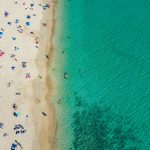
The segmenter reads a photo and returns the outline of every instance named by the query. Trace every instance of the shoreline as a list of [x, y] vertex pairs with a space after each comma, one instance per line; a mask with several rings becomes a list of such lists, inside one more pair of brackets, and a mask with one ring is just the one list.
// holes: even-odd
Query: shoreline
[[[41, 102], [38, 102], [38, 107], [36, 106], [37, 111], [42, 110], [46, 111], [47, 117], [47, 119], [38, 116], [37, 114], [39, 114], [34, 110], [33, 114], [35, 119], [35, 123], [39, 118], [40, 122], [38, 126], [37, 124], [36, 131], [35, 140], [33, 145], [33, 149], [40, 150], [47, 150], [54, 149], [55, 145], [57, 124], [56, 113], [56, 108], [52, 102], [51, 98], [53, 94], [54, 89], [53, 87], [55, 83], [53, 81], [52, 77], [53, 75], [49, 73], [49, 69], [51, 65], [52, 61], [53, 49], [52, 40], [54, 32], [55, 22], [55, 16], [56, 6], [55, 1], [51, 1], [50, 4], [50, 8], [47, 14], [43, 10], [43, 17], [41, 21], [40, 37], [42, 37], [41, 43], [39, 48], [41, 52], [38, 53], [36, 59], [36, 64], [38, 71], [39, 75], [43, 70], [42, 82], [43, 86], [43, 95], [41, 95]], [[37, 89], [38, 87], [38, 91], [34, 90], [35, 95], [39, 92], [39, 87], [37, 86], [40, 81], [39, 81], [38, 77], [34, 80], [33, 85], [33, 89]], [[41, 65], [41, 54], [44, 50], [45, 54], [45, 60], [41, 66], [38, 64], [38, 60]], [[44, 32], [42, 22], [46, 22], [47, 26], [47, 28]], [[39, 143], [39, 146], [37, 146], [37, 143]], [[43, 38], [45, 35], [45, 39]], [[50, 16], [49, 18], [47, 17]]]

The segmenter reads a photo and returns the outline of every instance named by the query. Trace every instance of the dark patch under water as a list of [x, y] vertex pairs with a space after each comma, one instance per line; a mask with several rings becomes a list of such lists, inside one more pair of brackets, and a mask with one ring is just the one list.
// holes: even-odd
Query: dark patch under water
[[97, 103], [97, 105], [89, 106], [81, 106], [80, 97], [76, 98], [78, 107], [75, 111], [72, 116], [73, 120], [72, 127], [74, 136], [73, 143], [73, 148], [70, 149], [81, 150], [140, 150], [140, 145], [143, 142], [139, 140], [138, 135], [138, 129], [129, 122], [127, 118], [123, 118], [119, 115], [111, 114], [111, 109], [106, 107], [105, 108], [101, 108]]
[[[133, 128], [130, 124], [121, 118], [118, 119], [120, 120], [116, 120], [110, 116], [106, 116], [105, 113], [108, 113], [107, 110], [101, 110], [97, 107], [90, 108], [92, 109], [87, 108], [76, 110], [73, 115], [73, 125], [72, 125], [74, 137], [73, 142], [73, 148], [76, 150], [90, 150], [88, 149], [95, 150], [115, 150], [113, 149], [120, 150], [136, 150], [140, 149], [138, 145], [143, 141], [139, 141], [137, 136], [136, 135], [137, 129]], [[111, 127], [112, 123], [114, 124], [114, 127]], [[130, 142], [130, 147], [129, 145]]]

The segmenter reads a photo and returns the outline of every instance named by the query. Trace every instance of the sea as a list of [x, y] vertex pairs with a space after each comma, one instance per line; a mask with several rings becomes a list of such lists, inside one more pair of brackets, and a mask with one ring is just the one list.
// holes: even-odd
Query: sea
[[55, 75], [58, 94], [52, 98], [57, 108], [57, 120], [58, 124], [57, 131], [57, 149], [62, 150], [150, 150], [150, 1], [148, 0], [57, 0], [56, 16], [55, 35], [53, 39], [54, 57], [55, 63], [51, 66]]

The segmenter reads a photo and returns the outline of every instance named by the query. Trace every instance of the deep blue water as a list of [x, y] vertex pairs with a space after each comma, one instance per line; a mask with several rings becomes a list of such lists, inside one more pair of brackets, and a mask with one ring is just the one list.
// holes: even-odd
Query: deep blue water
[[[59, 42], [59, 46], [54, 46], [58, 53], [59, 57], [57, 61], [57, 65], [61, 66], [61, 69], [56, 68], [56, 73], [59, 80], [58, 86], [59, 94], [56, 99], [60, 99], [60, 103], [55, 102], [59, 109], [58, 130], [58, 144], [60, 150], [150, 150], [150, 1], [146, 0], [138, 0], [134, 1], [128, 0], [63, 0], [58, 2], [59, 11], [57, 15], [58, 22], [55, 29], [61, 29], [61, 33], [54, 38]], [[64, 73], [68, 73], [67, 79], [64, 78]]]

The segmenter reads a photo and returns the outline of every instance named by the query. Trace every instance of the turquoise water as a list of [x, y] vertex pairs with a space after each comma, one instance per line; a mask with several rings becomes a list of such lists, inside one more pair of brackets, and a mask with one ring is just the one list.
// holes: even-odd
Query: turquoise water
[[[135, 1], [127, 0], [63, 0], [58, 3], [60, 21], [58, 26], [61, 28], [61, 34], [56, 38], [59, 43], [59, 49], [56, 45], [59, 55], [58, 64], [62, 64], [62, 69], [56, 69], [57, 75], [61, 82], [58, 83], [59, 94], [56, 100], [60, 99], [60, 103], [57, 105], [59, 110], [58, 129], [58, 135], [57, 137], [59, 150], [150, 150], [150, 1], [144, 0], [137, 0]], [[64, 79], [64, 72], [68, 72], [68, 78]]]

